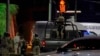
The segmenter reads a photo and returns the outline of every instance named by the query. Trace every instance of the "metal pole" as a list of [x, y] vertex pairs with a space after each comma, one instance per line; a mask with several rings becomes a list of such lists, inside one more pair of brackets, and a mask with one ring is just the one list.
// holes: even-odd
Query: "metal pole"
[[74, 18], [76, 22], [77, 20], [77, 0], [75, 0], [75, 15]]
[[9, 30], [9, 22], [10, 16], [9, 18], [10, 14], [10, 5], [9, 7], [10, 3], [10, 0], [7, 0], [6, 7], [6, 32], [10, 31]]
[[48, 21], [51, 21], [51, 15], [52, 9], [51, 11], [52, 7], [52, 0], [49, 0], [49, 7], [48, 11], [49, 9], [48, 16]]

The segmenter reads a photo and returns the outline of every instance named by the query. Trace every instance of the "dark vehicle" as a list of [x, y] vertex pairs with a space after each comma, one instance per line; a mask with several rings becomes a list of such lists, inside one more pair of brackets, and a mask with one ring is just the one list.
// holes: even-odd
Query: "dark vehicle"
[[46, 55], [51, 56], [100, 56], [100, 36], [98, 37], [94, 36], [96, 37], [89, 37], [81, 38], [77, 38], [72, 40], [60, 47], [55, 51], [53, 52], [49, 52], [49, 53], [43, 56], [48, 56]]
[[85, 28], [80, 24], [76, 23], [73, 23], [73, 26], [71, 22], [64, 24], [64, 28], [63, 33], [63, 35], [64, 33], [63, 38], [58, 38], [57, 33], [57, 27], [55, 23], [55, 22], [41, 21], [37, 21], [36, 23], [35, 30], [37, 31], [35, 31], [39, 36], [41, 40], [41, 50], [44, 51], [49, 51], [57, 49], [59, 47], [65, 43], [70, 41], [71, 40], [75, 38], [83, 37], [84, 36], [84, 32], [87, 32]]

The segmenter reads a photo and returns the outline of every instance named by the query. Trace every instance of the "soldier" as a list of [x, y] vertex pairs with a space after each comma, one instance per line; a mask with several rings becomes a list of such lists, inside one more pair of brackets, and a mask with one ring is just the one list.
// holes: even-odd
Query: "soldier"
[[5, 56], [9, 56], [9, 52], [10, 54], [13, 50], [13, 40], [10, 38], [10, 34], [5, 32], [3, 37], [2, 40], [2, 44], [1, 42], [2, 48], [2, 55]]
[[22, 56], [26, 56], [26, 42], [24, 38], [23, 37], [20, 41], [20, 45], [19, 50], [20, 48], [20, 53]]
[[57, 37], [59, 38], [63, 38], [63, 37], [64, 33], [63, 35], [64, 27], [64, 22], [65, 18], [63, 16], [59, 16], [57, 19]]
[[18, 49], [20, 41], [20, 38], [19, 33], [16, 33], [16, 36], [14, 38], [14, 48], [15, 54], [18, 54]]
[[37, 34], [35, 34], [35, 36], [33, 38], [33, 44], [32, 42], [33, 50], [33, 54], [39, 56], [40, 54], [40, 40]]

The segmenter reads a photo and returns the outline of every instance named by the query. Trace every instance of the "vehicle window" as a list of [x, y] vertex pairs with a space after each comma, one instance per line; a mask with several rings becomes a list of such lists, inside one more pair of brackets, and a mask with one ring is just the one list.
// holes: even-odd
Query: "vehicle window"
[[[64, 36], [59, 38], [57, 35], [58, 34], [57, 29], [54, 25], [48, 25], [46, 31], [46, 36], [50, 36], [45, 38], [51, 40], [49, 39], [53, 40], [51, 39], [56, 40], [68, 40], [68, 41], [73, 39], [76, 38], [83, 37], [84, 35], [83, 31], [84, 33], [84, 30], [77, 30], [79, 31], [75, 30], [67, 30], [62, 32], [63, 35]], [[51, 28], [49, 27], [52, 26]]]
[[98, 35], [94, 32], [90, 31], [89, 34], [92, 36], [96, 36]]
[[72, 31], [74, 30], [68, 30], [70, 31], [65, 31], [64, 38], [64, 39], [71, 40], [75, 38], [77, 38], [82, 37], [83, 33], [80, 31], [74, 31], [76, 30]]
[[85, 50], [89, 50], [100, 49], [100, 39], [86, 39], [84, 40], [80, 40], [74, 41], [70, 43], [66, 46], [63, 48], [67, 49], [71, 49], [74, 50], [72, 49]]
[[67, 39], [67, 41], [71, 40], [75, 38], [83, 37], [84, 36], [84, 32], [83, 34], [84, 30], [65, 30], [63, 29], [61, 34], [63, 34], [63, 37], [60, 37], [58, 36], [59, 32], [57, 32], [58, 30], [57, 26], [53, 25], [55, 24], [53, 23], [48, 22], [46, 25], [45, 32], [44, 30], [46, 37], [45, 35], [45, 39], [50, 40], [62, 40], [60, 41], [65, 40], [66, 41]]
[[40, 23], [36, 23], [35, 28], [35, 34], [36, 32], [39, 36], [39, 37], [43, 38], [45, 29], [45, 24]]
[[[49, 39], [53, 40], [51, 39], [56, 40], [68, 40], [68, 41], [73, 39], [76, 38], [83, 37], [83, 32], [81, 30], [77, 32], [77, 31], [68, 30], [63, 32], [63, 38], [58, 38], [57, 35], [57, 31], [52, 31], [51, 29], [51, 32], [49, 28], [48, 31], [50, 31], [50, 38], [46, 38]], [[78, 35], [79, 35], [79, 36], [78, 37]]]

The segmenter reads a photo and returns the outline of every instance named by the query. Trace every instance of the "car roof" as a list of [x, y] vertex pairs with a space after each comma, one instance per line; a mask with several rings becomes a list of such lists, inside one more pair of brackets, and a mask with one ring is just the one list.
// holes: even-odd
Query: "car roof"
[[100, 39], [100, 36], [86, 36], [84, 37], [76, 38], [70, 41], [73, 41], [85, 39]]
[[68, 42], [61, 46], [61, 48], [62, 48], [67, 45], [74, 41], [80, 40], [91, 39], [99, 39], [100, 41], [100, 36], [88, 36], [84, 37], [76, 38]]

